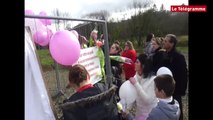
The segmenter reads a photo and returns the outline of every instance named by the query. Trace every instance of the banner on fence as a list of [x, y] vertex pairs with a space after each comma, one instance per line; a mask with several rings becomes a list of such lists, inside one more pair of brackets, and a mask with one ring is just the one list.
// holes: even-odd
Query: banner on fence
[[96, 47], [89, 47], [91, 48], [81, 49], [80, 56], [77, 62], [76, 61], [76, 65], [77, 63], [82, 65], [85, 66], [85, 67], [89, 73], [90, 75], [90, 79], [93, 85], [94, 84], [98, 82], [102, 79], [101, 69], [99, 57], [97, 55], [98, 48]]

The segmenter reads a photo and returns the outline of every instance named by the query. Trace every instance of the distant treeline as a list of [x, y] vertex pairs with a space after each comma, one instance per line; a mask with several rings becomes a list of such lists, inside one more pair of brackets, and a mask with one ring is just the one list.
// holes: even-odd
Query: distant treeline
[[[150, 9], [144, 12], [140, 12], [136, 15], [132, 16], [131, 18], [127, 20], [123, 20], [118, 22], [114, 22], [113, 20], [108, 21], [108, 30], [109, 40], [111, 44], [114, 40], [118, 40], [122, 42], [128, 40], [134, 41], [135, 42], [140, 46], [144, 41], [147, 34], [151, 32], [155, 34], [155, 36], [160, 37], [164, 37], [166, 34], [171, 33], [177, 35], [177, 36], [188, 35], [188, 13], [182, 12], [171, 12], [166, 10], [162, 10], [158, 11], [154, 9]], [[83, 35], [89, 38], [90, 32], [88, 31], [92, 31], [95, 27], [99, 31], [98, 34], [103, 34], [103, 26], [98, 24], [99, 23], [94, 23], [90, 24], [84, 25], [81, 28], [79, 24], [79, 28], [74, 29], [77, 30], [79, 34]]]
[[109, 22], [108, 25], [108, 30], [109, 36], [111, 39], [111, 41], [118, 40], [126, 40], [128, 39], [132, 41], [136, 41], [140, 46], [147, 34], [151, 32], [155, 34], [155, 36], [162, 37], [163, 37], [167, 34], [170, 33], [174, 34], [178, 36], [183, 35], [188, 35], [188, 13], [179, 13], [162, 10], [163, 11], [156, 11], [153, 9], [151, 9], [143, 13], [140, 12], [139, 14], [131, 17], [131, 19], [120, 21], [122, 22]]

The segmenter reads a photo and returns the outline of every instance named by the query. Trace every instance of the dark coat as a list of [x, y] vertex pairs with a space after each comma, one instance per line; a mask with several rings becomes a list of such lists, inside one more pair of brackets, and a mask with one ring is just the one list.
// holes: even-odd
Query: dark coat
[[169, 62], [170, 62], [167, 67], [171, 70], [172, 73], [175, 81], [176, 81], [176, 85], [175, 90], [173, 95], [176, 96], [184, 96], [186, 92], [188, 79], [187, 78], [187, 66], [184, 56], [175, 50], [171, 50], [173, 51], [168, 52]]
[[161, 49], [159, 46], [159, 48], [155, 50], [153, 56], [151, 57], [152, 63], [152, 68], [153, 66], [152, 70], [156, 75], [157, 70], [161, 67], [166, 66], [168, 66], [169, 62], [169, 60], [168, 55], [164, 49]]
[[118, 118], [118, 114], [116, 104], [117, 103], [113, 102], [113, 95], [111, 91], [105, 92], [102, 93], [99, 88], [93, 87], [91, 88], [89, 88], [81, 92], [77, 92], [70, 97], [64, 104], [62, 107], [62, 109], [64, 120], [117, 120]]

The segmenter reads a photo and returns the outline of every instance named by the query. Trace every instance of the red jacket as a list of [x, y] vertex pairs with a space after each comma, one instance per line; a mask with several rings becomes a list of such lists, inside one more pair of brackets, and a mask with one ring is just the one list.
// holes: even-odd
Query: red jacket
[[123, 50], [122, 56], [125, 57], [130, 58], [133, 62], [130, 64], [123, 63], [125, 64], [123, 64], [123, 68], [125, 73], [126, 80], [130, 79], [129, 78], [134, 76], [136, 72], [135, 69], [135, 64], [134, 64], [136, 61], [136, 51], [134, 50], [125, 50], [124, 52]]

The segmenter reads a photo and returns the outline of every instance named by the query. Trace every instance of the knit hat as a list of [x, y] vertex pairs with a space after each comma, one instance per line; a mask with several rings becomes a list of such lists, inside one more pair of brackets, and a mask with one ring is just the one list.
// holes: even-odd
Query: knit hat
[[173, 75], [169, 68], [165, 67], [160, 67], [162, 68], [159, 68], [156, 74], [156, 76], [162, 75], [165, 74], [171, 75], [173, 78]]

